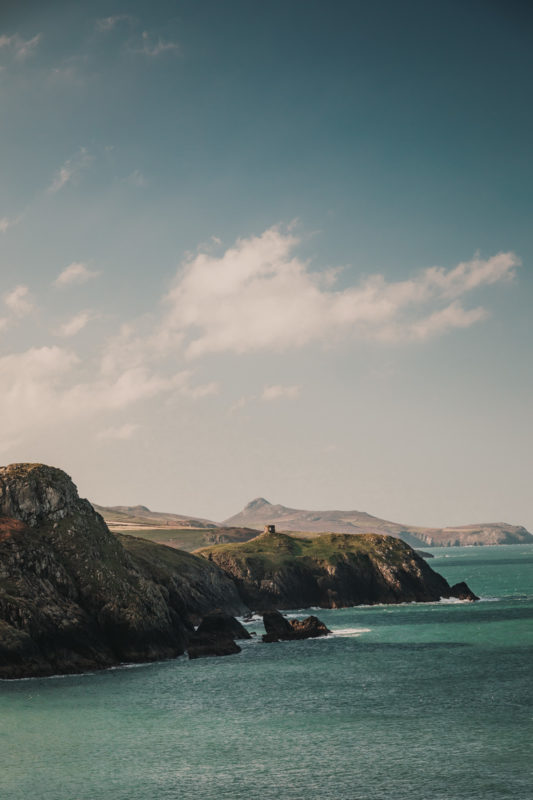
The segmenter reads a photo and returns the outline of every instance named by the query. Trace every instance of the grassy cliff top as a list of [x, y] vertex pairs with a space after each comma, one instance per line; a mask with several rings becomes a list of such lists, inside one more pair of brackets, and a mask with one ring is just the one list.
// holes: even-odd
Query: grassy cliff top
[[300, 538], [276, 532], [277, 533], [263, 533], [247, 542], [215, 545], [197, 550], [196, 554], [216, 561], [227, 557], [239, 560], [262, 558], [270, 562], [282, 563], [294, 559], [309, 559], [321, 561], [331, 561], [347, 555], [360, 556], [371, 556], [391, 563], [398, 562], [416, 555], [410, 546], [395, 537], [376, 534], [347, 534], [327, 533], [311, 538]]

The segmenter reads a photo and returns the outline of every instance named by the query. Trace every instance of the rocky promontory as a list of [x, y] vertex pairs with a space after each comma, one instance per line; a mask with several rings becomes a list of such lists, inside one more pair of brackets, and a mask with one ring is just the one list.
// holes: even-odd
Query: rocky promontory
[[87, 501], [79, 498], [75, 485], [63, 471], [40, 464], [17, 464], [0, 468], [0, 677], [19, 677], [74, 672], [107, 667], [124, 662], [138, 662], [174, 657], [185, 651], [193, 622], [217, 607], [233, 614], [247, 611], [232, 581], [215, 565], [195, 556], [139, 540], [127, 541], [125, 546], [108, 529], [102, 518]]
[[[16, 464], [0, 468], [0, 679], [96, 670], [126, 662], [142, 662], [174, 657], [188, 651], [191, 658], [240, 652], [235, 640], [249, 635], [232, 616], [249, 614], [250, 609], [265, 611], [316, 606], [333, 608], [363, 604], [437, 600], [451, 595], [466, 600], [477, 599], [464, 582], [451, 588], [410, 546], [390, 536], [326, 534], [309, 540], [277, 533], [273, 529], [249, 541], [211, 546], [193, 554], [132, 536], [113, 534], [88, 501], [81, 499], [71, 479], [61, 470], [41, 464]], [[327, 634], [327, 629], [314, 616], [300, 622], [277, 619], [278, 629], [269, 632], [276, 638], [303, 638]]]
[[[354, 536], [347, 534], [325, 534], [309, 540], [274, 532], [265, 532], [247, 543], [221, 545], [200, 549], [197, 553], [218, 566], [235, 582], [243, 602], [251, 608], [264, 610], [298, 608], [315, 606], [327, 608], [345, 607], [364, 604], [434, 601], [452, 596], [452, 589], [444, 578], [433, 570], [408, 544], [395, 537], [372, 534]], [[477, 599], [472, 592], [467, 598], [468, 588], [465, 583], [461, 590], [465, 599]]]

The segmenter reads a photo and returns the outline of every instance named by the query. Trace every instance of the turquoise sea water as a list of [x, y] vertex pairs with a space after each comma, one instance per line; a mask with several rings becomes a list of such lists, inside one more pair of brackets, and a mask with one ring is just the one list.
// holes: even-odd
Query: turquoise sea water
[[239, 656], [193, 661], [183, 659], [80, 676], [0, 682], [0, 800], [169, 800], [173, 798], [283, 800], [529, 800], [533, 799], [533, 546], [437, 549], [431, 565], [452, 583], [464, 579], [484, 600], [477, 604], [447, 603], [368, 607], [316, 612], [336, 634], [326, 639], [270, 644], [246, 642]]

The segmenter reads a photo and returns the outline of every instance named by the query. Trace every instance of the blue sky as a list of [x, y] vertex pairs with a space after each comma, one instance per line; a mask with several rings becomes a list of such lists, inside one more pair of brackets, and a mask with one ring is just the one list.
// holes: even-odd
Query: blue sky
[[533, 526], [529, 479], [531, 474], [532, 130], [532, 16], [527, 3], [475, 2], [228, 2], [3, 3], [0, 19], [1, 182], [0, 189], [0, 370], [6, 390], [0, 404], [2, 461], [43, 460], [69, 470], [83, 494], [100, 503], [145, 503], [154, 508], [223, 519], [257, 495], [295, 507], [356, 508], [406, 523], [441, 525], [503, 520]]

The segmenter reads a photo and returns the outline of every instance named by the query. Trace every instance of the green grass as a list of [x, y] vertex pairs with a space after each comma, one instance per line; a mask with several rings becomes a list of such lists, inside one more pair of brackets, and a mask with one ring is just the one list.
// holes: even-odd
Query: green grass
[[182, 571], [186, 568], [194, 567], [198, 569], [200, 565], [198, 558], [194, 555], [182, 549], [153, 546], [163, 543], [159, 542], [150, 541], [143, 537], [136, 536], [132, 534], [115, 533], [114, 535], [126, 550], [134, 556], [150, 563], [152, 570], [156, 568], [163, 569]]
[[159, 528], [151, 529], [129, 530], [114, 531], [125, 536], [130, 536], [142, 539], [156, 543], [164, 544], [190, 552], [199, 548], [204, 547], [210, 543], [209, 535], [213, 533], [213, 529], [177, 529]]
[[317, 535], [312, 538], [300, 538], [293, 535], [276, 533], [274, 534], [263, 534], [245, 543], [237, 543], [214, 545], [197, 550], [197, 554], [206, 557], [212, 554], [215, 559], [227, 557], [243, 560], [259, 558], [275, 568], [295, 559], [310, 559], [332, 563], [348, 555], [377, 557], [386, 560], [390, 564], [399, 563], [412, 553], [411, 548], [400, 539], [376, 534], [363, 534], [357, 535], [332, 533]]

